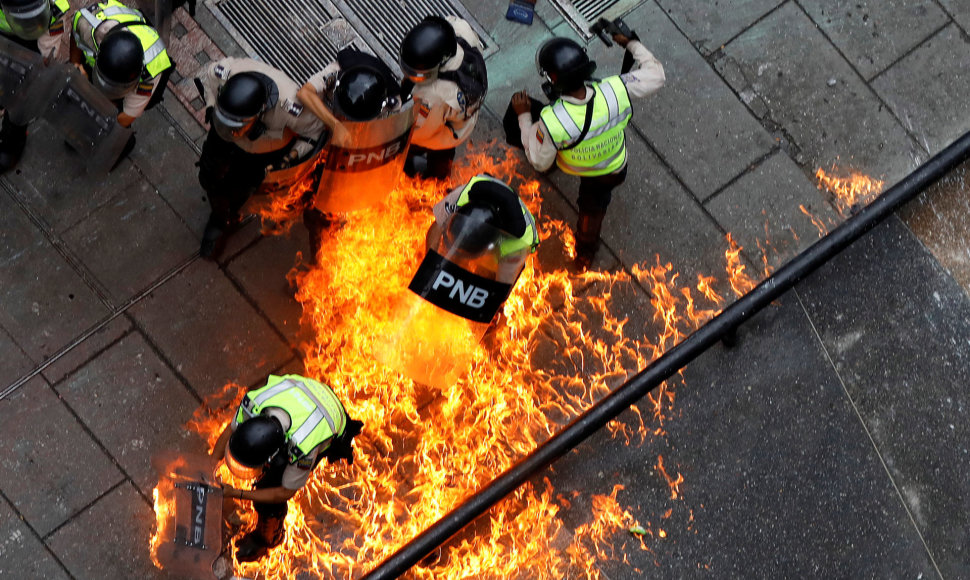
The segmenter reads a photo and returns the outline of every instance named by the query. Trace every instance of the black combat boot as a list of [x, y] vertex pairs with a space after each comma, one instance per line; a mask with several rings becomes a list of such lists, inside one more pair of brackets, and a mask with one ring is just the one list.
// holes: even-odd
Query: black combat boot
[[576, 242], [576, 255], [573, 266], [579, 271], [585, 271], [592, 263], [600, 244], [600, 231], [605, 215], [605, 211], [595, 213], [580, 213], [577, 223], [575, 234]]
[[20, 159], [25, 148], [27, 133], [27, 125], [17, 125], [11, 122], [8, 116], [4, 113], [0, 130], [0, 174], [4, 173], [16, 166]]
[[284, 536], [284, 516], [266, 516], [258, 514], [256, 527], [236, 543], [236, 559], [241, 562], [250, 562], [258, 560], [266, 555], [270, 549], [282, 543]]

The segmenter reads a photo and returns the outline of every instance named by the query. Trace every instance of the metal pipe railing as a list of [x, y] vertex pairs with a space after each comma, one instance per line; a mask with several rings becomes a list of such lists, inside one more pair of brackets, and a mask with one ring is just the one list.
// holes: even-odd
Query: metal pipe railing
[[538, 472], [575, 447], [754, 315], [883, 220], [904, 204], [970, 156], [970, 133], [967, 133], [918, 168], [855, 215], [793, 259], [723, 311], [574, 420], [558, 433], [398, 550], [365, 576], [365, 580], [395, 579]]

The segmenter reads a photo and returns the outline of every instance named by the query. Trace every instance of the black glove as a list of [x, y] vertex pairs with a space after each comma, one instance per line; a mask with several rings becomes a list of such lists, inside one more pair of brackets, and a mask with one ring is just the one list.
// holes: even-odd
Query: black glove
[[344, 433], [340, 437], [335, 439], [323, 454], [327, 459], [329, 464], [336, 463], [341, 460], [346, 460], [349, 466], [353, 464], [353, 449], [352, 444], [353, 438], [360, 434], [364, 423], [348, 418]]

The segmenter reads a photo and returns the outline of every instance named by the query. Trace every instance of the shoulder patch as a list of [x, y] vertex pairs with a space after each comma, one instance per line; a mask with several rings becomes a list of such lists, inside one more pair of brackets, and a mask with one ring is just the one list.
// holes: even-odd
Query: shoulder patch
[[50, 26], [49, 31], [50, 36], [58, 36], [64, 32], [64, 23], [63, 19], [59, 19], [56, 23]]
[[215, 76], [223, 80], [227, 80], [229, 77], [230, 71], [225, 65], [220, 64], [215, 66], [214, 71], [213, 70]]
[[536, 139], [540, 145], [544, 143], [544, 137], [543, 132], [541, 128], [537, 128], [536, 133]]
[[282, 105], [283, 109], [289, 114], [293, 116], [299, 116], [303, 112], [304, 108], [302, 104], [292, 101], [288, 99], [284, 99]]
[[305, 470], [309, 470], [313, 468], [315, 462], [315, 458], [311, 457], [304, 457], [297, 460], [295, 464], [298, 468]]
[[456, 94], [457, 101], [462, 112], [466, 112], [465, 111], [467, 107], [467, 104], [464, 93], [460, 90]]
[[422, 117], [426, 117], [430, 115], [430, 108], [427, 104], [423, 103], [419, 103], [418, 110], [418, 115]]
[[137, 94], [144, 96], [151, 95], [153, 90], [153, 83], [149, 82], [140, 82], [137, 87]]

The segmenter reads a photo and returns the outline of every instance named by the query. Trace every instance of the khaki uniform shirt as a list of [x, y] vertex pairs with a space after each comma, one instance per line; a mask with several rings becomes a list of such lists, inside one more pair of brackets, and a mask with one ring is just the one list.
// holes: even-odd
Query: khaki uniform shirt
[[[144, 113], [145, 109], [157, 87], [161, 74], [148, 81], [140, 83], [128, 94], [123, 97], [123, 112], [134, 118], [138, 118]], [[74, 39], [78, 46], [94, 52], [95, 48], [91, 44], [91, 24], [83, 17], [78, 20], [76, 33]], [[114, 20], [104, 20], [94, 31], [96, 41], [100, 45], [107, 33], [120, 23]], [[41, 48], [42, 54], [45, 49]]]
[[315, 140], [319, 138], [326, 127], [311, 111], [305, 109], [297, 98], [297, 93], [300, 87], [283, 72], [267, 64], [252, 59], [228, 57], [219, 61], [210, 63], [200, 78], [205, 90], [206, 106], [215, 106], [219, 90], [231, 76], [245, 72], [258, 72], [266, 75], [277, 85], [278, 97], [275, 107], [262, 113], [260, 120], [266, 127], [266, 131], [255, 140], [244, 138], [236, 140], [234, 144], [247, 152], [256, 154], [267, 153], [285, 148], [296, 138], [293, 149], [301, 157], [310, 152], [314, 145], [307, 140]]
[[[457, 84], [452, 81], [437, 78], [432, 81], [416, 85], [412, 92], [417, 110], [415, 128], [412, 138], [412, 144], [429, 149], [438, 150], [455, 148], [470, 137], [478, 118], [480, 108], [471, 112], [467, 111], [467, 103]], [[449, 15], [446, 19], [451, 23], [457, 35], [466, 41], [472, 48], [483, 49], [480, 39], [465, 20]], [[455, 56], [444, 63], [440, 69], [447, 72], [457, 70], [462, 63], [464, 52], [460, 44]]]
[[[620, 75], [631, 99], [643, 98], [657, 92], [665, 83], [665, 75], [662, 65], [646, 47], [638, 41], [631, 39], [626, 48], [633, 56], [637, 66], [630, 72]], [[533, 122], [530, 112], [525, 112], [518, 117], [524, 150], [528, 160], [538, 171], [544, 171], [552, 166], [555, 161], [558, 151], [544, 123], [540, 119]], [[586, 104], [594, 94], [593, 88], [587, 87], [584, 99], [577, 99], [566, 96], [561, 97], [564, 101], [575, 104]]]

